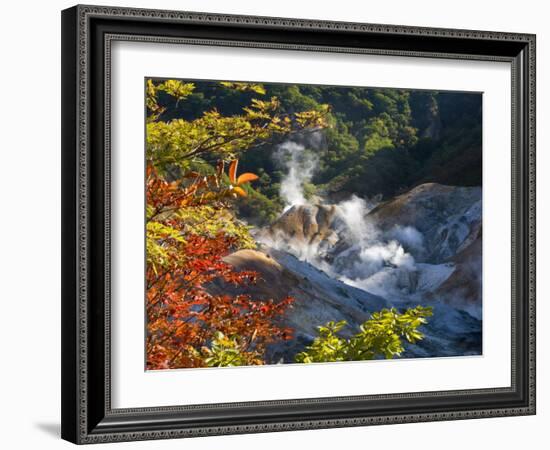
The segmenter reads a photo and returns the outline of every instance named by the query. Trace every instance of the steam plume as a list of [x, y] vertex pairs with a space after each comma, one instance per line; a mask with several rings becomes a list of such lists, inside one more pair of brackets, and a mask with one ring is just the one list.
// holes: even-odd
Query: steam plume
[[319, 160], [316, 154], [307, 151], [303, 145], [291, 141], [287, 141], [280, 145], [274, 155], [275, 161], [282, 167], [286, 169], [286, 174], [281, 181], [280, 196], [285, 202], [285, 211], [293, 206], [308, 204], [303, 191], [305, 183], [310, 182], [318, 166]]

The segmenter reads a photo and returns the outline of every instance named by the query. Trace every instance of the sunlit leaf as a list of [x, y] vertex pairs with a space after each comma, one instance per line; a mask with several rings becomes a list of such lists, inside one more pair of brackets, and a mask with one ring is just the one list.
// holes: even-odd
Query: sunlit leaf
[[236, 187], [233, 187], [232, 191], [236, 193], [240, 196], [242, 197], [246, 197], [247, 195], [246, 191], [240, 187], [238, 186], [234, 186]]
[[260, 178], [256, 175], [252, 173], [243, 173], [245, 174], [241, 174], [237, 179], [236, 184], [241, 184], [257, 180]]
[[229, 167], [229, 179], [231, 183], [236, 184], [236, 173], [238, 164], [238, 160], [232, 160]]

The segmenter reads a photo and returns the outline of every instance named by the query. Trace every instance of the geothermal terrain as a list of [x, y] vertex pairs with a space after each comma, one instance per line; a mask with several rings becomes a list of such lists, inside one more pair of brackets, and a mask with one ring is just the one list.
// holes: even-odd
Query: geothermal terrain
[[[282, 321], [295, 330], [294, 340], [271, 346], [268, 357], [270, 363], [293, 362], [293, 356], [311, 342], [316, 335], [316, 327], [329, 321], [347, 320], [350, 331], [357, 332], [360, 324], [369, 318], [370, 314], [383, 308], [395, 307], [399, 309], [420, 305], [433, 307], [434, 314], [423, 328], [425, 339], [414, 345], [408, 345], [404, 357], [429, 357], [479, 355], [482, 351], [482, 297], [481, 280], [482, 266], [481, 187], [458, 187], [429, 183], [417, 186], [410, 191], [384, 202], [370, 202], [352, 195], [346, 200], [333, 204], [317, 197], [308, 201], [295, 189], [294, 205], [289, 201], [285, 211], [271, 225], [253, 230], [258, 246], [257, 250], [240, 250], [226, 257], [226, 261], [238, 268], [254, 270], [261, 274], [258, 283], [246, 290], [253, 298], [281, 300], [290, 295], [296, 299]], [[287, 190], [299, 186], [301, 181], [288, 179]], [[213, 289], [227, 290], [228, 286], [218, 286]]]

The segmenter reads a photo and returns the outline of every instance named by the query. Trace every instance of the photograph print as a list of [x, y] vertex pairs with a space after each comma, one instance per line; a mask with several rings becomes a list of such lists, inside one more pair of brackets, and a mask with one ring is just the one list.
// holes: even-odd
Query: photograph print
[[463, 357], [482, 355], [482, 93], [469, 92], [208, 80], [146, 78], [144, 90], [146, 139], [145, 214], [146, 255], [145, 350], [146, 370], [347, 362], [402, 358]]

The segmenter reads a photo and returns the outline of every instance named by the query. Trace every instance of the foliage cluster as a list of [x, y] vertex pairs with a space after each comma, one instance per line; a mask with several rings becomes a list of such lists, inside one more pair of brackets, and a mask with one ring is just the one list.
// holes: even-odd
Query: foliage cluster
[[426, 317], [432, 316], [432, 307], [426, 307], [418, 306], [399, 313], [395, 308], [383, 310], [372, 314], [370, 319], [363, 323], [360, 327], [360, 332], [347, 339], [337, 334], [347, 325], [346, 321], [330, 322], [323, 326], [318, 327], [318, 336], [304, 351], [297, 354], [295, 358], [297, 362], [305, 363], [322, 362], [371, 360], [380, 357], [389, 359], [400, 356], [404, 350], [402, 338], [413, 345], [425, 336], [417, 329], [426, 322]]

